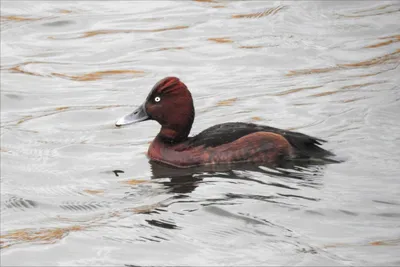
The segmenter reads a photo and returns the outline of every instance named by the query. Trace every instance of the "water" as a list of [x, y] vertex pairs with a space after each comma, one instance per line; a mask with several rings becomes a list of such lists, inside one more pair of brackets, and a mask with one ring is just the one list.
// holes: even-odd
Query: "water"
[[[83, 2], [1, 1], [1, 265], [50, 265], [213, 265], [399, 265], [400, 225], [399, 120], [400, 4], [396, 1], [297, 1], [223, 1]], [[216, 124], [231, 121], [254, 122], [301, 132], [329, 140], [325, 146], [347, 161], [340, 164], [306, 166], [285, 170], [276, 170], [260, 167], [213, 172], [176, 171], [149, 163], [144, 153], [160, 126], [151, 121], [119, 129], [114, 127], [115, 120], [142, 103], [150, 89], [158, 80], [169, 75], [177, 76], [186, 83], [194, 96], [196, 116], [192, 134]]]

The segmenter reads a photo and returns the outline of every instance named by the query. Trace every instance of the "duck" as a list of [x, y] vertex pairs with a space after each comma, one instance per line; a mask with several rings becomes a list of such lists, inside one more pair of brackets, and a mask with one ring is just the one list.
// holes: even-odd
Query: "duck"
[[165, 77], [155, 84], [142, 104], [132, 112], [118, 119], [115, 124], [118, 127], [149, 120], [153, 120], [161, 124], [161, 129], [149, 146], [147, 154], [150, 161], [167, 165], [178, 168], [186, 168], [211, 165], [245, 163], [264, 164], [274, 166], [278, 166], [284, 162], [296, 159], [308, 159], [318, 157], [322, 158], [335, 155], [320, 146], [327, 141], [301, 133], [253, 123], [237, 122], [228, 122], [212, 126], [193, 136], [189, 137], [195, 116], [195, 110], [192, 96], [186, 85], [178, 77]]

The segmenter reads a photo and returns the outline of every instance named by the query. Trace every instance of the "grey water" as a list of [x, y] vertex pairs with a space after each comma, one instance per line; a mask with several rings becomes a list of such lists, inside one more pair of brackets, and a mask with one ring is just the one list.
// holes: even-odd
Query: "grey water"
[[[1, 1], [1, 266], [188, 265], [195, 266], [246, 265], [253, 266], [286, 265], [350, 266], [354, 265], [377, 266], [400, 265], [400, 225], [400, 85], [400, 1], [231, 1], [209, 0], [205, 1]], [[177, 76], [189, 87], [194, 99], [196, 114], [192, 135], [216, 124], [232, 121], [252, 122], [297, 131], [328, 140], [324, 147], [345, 160], [339, 164], [300, 166], [290, 169], [274, 169], [261, 166], [212, 171], [175, 170], [149, 162], [145, 152], [160, 128], [156, 122], [149, 121], [123, 128], [115, 128], [115, 121], [142, 103], [153, 84], [167, 76]]]

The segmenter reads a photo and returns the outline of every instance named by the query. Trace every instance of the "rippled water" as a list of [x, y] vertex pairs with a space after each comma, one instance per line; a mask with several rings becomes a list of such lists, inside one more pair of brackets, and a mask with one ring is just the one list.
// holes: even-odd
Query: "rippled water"
[[[399, 166], [400, 126], [399, 119], [400, 5], [398, 1], [297, 1], [210, 1], [94, 2], [1, 1], [1, 265], [214, 265], [400, 265], [400, 176]], [[149, 163], [144, 153], [160, 126], [151, 121], [119, 129], [113, 123], [143, 101], [151, 87], [160, 79], [169, 75], [178, 76], [190, 88], [195, 100], [196, 118], [192, 133], [197, 133], [210, 126], [229, 121], [255, 122], [298, 131], [329, 140], [325, 146], [347, 161], [340, 164], [298, 167], [294, 169], [242, 168], [215, 172], [174, 170]]]

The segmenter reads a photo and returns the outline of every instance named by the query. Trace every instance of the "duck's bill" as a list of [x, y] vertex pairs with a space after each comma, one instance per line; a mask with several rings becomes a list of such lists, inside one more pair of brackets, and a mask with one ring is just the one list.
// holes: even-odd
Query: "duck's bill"
[[144, 105], [142, 105], [139, 107], [131, 113], [127, 115], [124, 116], [117, 121], [115, 125], [117, 126], [121, 126], [139, 122], [149, 119], [149, 117], [145, 110], [145, 109]]

